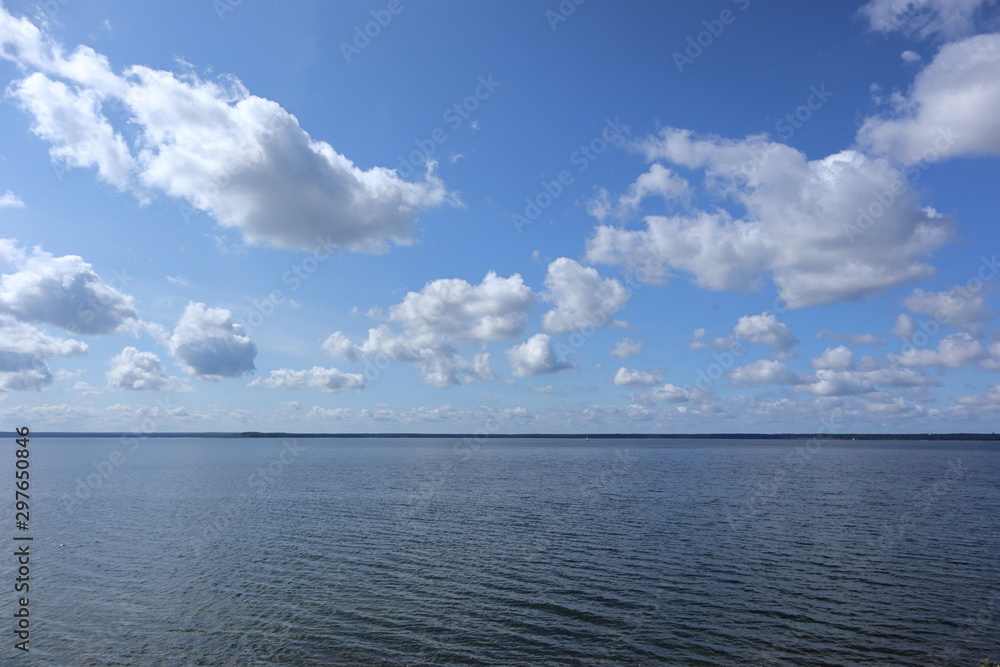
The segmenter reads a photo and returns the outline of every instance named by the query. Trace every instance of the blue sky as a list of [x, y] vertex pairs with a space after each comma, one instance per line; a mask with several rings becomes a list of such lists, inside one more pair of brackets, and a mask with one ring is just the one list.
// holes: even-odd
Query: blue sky
[[717, 2], [311, 2], [6, 2], [0, 16], [4, 97], [0, 109], [0, 413], [37, 430], [192, 430], [606, 432], [992, 431], [1000, 408], [1000, 331], [996, 327], [1000, 141], [1000, 11], [992, 0], [873, 0], [867, 3]]

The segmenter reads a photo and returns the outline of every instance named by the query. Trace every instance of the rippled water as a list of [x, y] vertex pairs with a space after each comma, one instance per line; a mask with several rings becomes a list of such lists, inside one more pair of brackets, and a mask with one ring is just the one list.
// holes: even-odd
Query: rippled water
[[[9, 647], [0, 650], [2, 664], [65, 665], [614, 665], [976, 665], [982, 657], [1000, 658], [1000, 446], [976, 443], [681, 441], [489, 440], [480, 446], [443, 439], [300, 439], [291, 448], [281, 440], [197, 439], [33, 439], [32, 652], [24, 657]], [[2, 576], [13, 582], [12, 558], [5, 558]]]

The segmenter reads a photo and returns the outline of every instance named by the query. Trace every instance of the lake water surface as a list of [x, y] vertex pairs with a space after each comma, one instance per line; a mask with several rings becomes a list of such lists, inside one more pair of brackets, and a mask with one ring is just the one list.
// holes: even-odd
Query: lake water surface
[[[994, 443], [922, 442], [491, 439], [480, 444], [449, 439], [162, 439], [32, 438], [31, 654], [14, 651], [9, 612], [0, 663], [32, 665], [816, 665], [975, 665], [986, 656], [1000, 661], [1000, 448]], [[13, 583], [15, 564], [10, 556], [0, 562], [4, 579]], [[4, 610], [14, 611], [13, 591], [3, 595]]]

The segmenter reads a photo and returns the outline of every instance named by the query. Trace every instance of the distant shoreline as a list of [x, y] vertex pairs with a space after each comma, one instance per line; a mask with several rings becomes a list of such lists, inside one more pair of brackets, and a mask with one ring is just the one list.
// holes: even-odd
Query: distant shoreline
[[[993, 433], [953, 433], [889, 434], [867, 433], [817, 434], [803, 433], [700, 433], [682, 434], [592, 433], [570, 434], [535, 433], [498, 433], [494, 434], [472, 433], [304, 433], [251, 431], [247, 432], [177, 432], [173, 433], [109, 432], [32, 432], [30, 437], [61, 437], [84, 438], [92, 437], [191, 438], [427, 438], [450, 439], [472, 438], [507, 439], [644, 439], [781, 440], [865, 440], [869, 441], [888, 440], [913, 441], [1000, 441], [1000, 435]], [[7, 437], [16, 437], [13, 431]]]

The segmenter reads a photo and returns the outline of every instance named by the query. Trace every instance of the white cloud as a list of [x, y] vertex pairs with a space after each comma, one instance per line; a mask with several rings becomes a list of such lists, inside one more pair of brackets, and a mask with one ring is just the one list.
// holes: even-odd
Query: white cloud
[[821, 370], [851, 370], [854, 366], [853, 352], [845, 346], [842, 345], [834, 348], [826, 348], [820, 356], [811, 359], [811, 363], [814, 369]]
[[130, 150], [121, 134], [116, 132], [101, 110], [101, 95], [92, 90], [74, 90], [61, 81], [55, 81], [37, 72], [16, 83], [11, 88], [13, 96], [34, 119], [32, 131], [38, 136], [51, 144], [50, 154], [53, 160], [67, 167], [96, 167], [100, 178], [122, 190], [129, 187], [135, 165]]
[[389, 308], [389, 320], [398, 323], [413, 334], [442, 334], [464, 342], [509, 340], [522, 335], [529, 313], [536, 303], [536, 296], [517, 273], [505, 279], [490, 271], [479, 285], [474, 286], [461, 279], [439, 279], [426, 284], [420, 292], [409, 292], [400, 303]]
[[868, 150], [888, 154], [906, 164], [933, 162], [958, 155], [1000, 155], [1000, 115], [995, 112], [1000, 105], [1000, 33], [973, 36], [962, 41], [945, 45], [928, 66], [918, 73], [907, 98], [896, 96], [893, 110], [867, 119], [858, 132], [858, 143]]
[[657, 373], [626, 369], [625, 367], [620, 367], [615, 374], [612, 381], [615, 386], [650, 387], [662, 382], [662, 377]]
[[621, 283], [614, 279], [603, 279], [593, 267], [585, 267], [573, 260], [563, 257], [550, 262], [545, 280], [547, 290], [546, 299], [556, 306], [543, 315], [542, 324], [544, 331], [553, 334], [567, 333], [588, 325], [601, 326], [609, 322], [610, 316], [624, 308], [629, 299], [629, 293]]
[[629, 186], [627, 192], [618, 198], [617, 202], [612, 202], [607, 189], [600, 188], [596, 197], [588, 203], [588, 212], [597, 219], [602, 221], [610, 215], [624, 215], [637, 209], [643, 200], [654, 195], [659, 196], [668, 201], [673, 200], [689, 201], [692, 193], [688, 182], [660, 164], [655, 163], [650, 166], [649, 171], [639, 176], [636, 181]]
[[976, 362], [982, 359], [984, 350], [981, 344], [966, 332], [950, 334], [940, 341], [936, 349], [923, 349], [909, 346], [899, 355], [889, 355], [889, 359], [895, 364], [906, 367], [927, 367], [938, 366], [951, 369], [959, 368]]
[[796, 388], [800, 392], [822, 396], [845, 396], [863, 394], [872, 392], [876, 389], [869, 380], [862, 374], [850, 371], [826, 370], [818, 370], [814, 382], [800, 385]]
[[914, 334], [916, 330], [916, 324], [913, 318], [905, 313], [902, 313], [897, 316], [891, 333], [896, 336], [905, 339], [910, 339]]
[[90, 334], [109, 334], [124, 327], [136, 326], [138, 322], [133, 298], [103, 281], [88, 263], [78, 256], [72, 255], [56, 257], [38, 248], [26, 252], [9, 239], [0, 239], [0, 262], [17, 267], [17, 272], [0, 275], [0, 311], [12, 314], [24, 321], [51, 324], [75, 333]]
[[[740, 291], [760, 288], [767, 277], [777, 286], [780, 297], [792, 308], [851, 300], [930, 275], [934, 269], [920, 260], [951, 237], [951, 222], [928, 207], [922, 209], [903, 171], [883, 161], [874, 160], [850, 149], [813, 161], [795, 149], [757, 135], [738, 142], [713, 136], [698, 138], [689, 131], [667, 128], [635, 145], [650, 160], [664, 160], [704, 172], [707, 187], [746, 209], [740, 218], [721, 208], [682, 216], [647, 216], [644, 229], [635, 230], [601, 224], [588, 241], [587, 258], [590, 262], [621, 266], [646, 283], [660, 282], [674, 269], [691, 274], [694, 283], [706, 289]], [[862, 218], [875, 203], [883, 207], [876, 219]], [[891, 194], [890, 206], [882, 206], [878, 197]]]
[[87, 354], [88, 348], [86, 344], [73, 339], [63, 339], [50, 336], [29, 324], [23, 323], [8, 315], [0, 315], [0, 391], [19, 390], [39, 390], [52, 383], [53, 376], [45, 361], [46, 358], [58, 356], [78, 356]]
[[759, 315], [745, 316], [740, 317], [732, 332], [733, 338], [752, 342], [769, 346], [779, 351], [782, 357], [794, 356], [794, 348], [799, 342], [786, 325], [778, 321], [773, 314], [764, 312]]
[[642, 394], [634, 395], [634, 399], [644, 404], [649, 404], [661, 402], [670, 403], [683, 403], [695, 401], [701, 397], [702, 393], [696, 389], [686, 389], [667, 383], [662, 386], [651, 390]]
[[512, 369], [513, 377], [524, 377], [552, 373], [571, 368], [573, 364], [557, 359], [550, 336], [542, 332], [533, 336], [526, 341], [507, 350], [506, 354]]
[[369, 330], [367, 338], [359, 345], [353, 344], [342, 332], [334, 332], [323, 342], [323, 350], [333, 356], [352, 361], [364, 360], [375, 363], [378, 369], [384, 368], [380, 359], [394, 359], [401, 362], [415, 364], [420, 370], [423, 381], [430, 386], [443, 388], [459, 384], [462, 378], [470, 382], [493, 379], [494, 375], [487, 353], [480, 353], [471, 361], [459, 355], [453, 343], [444, 335], [432, 333], [398, 333], [383, 325]]
[[986, 391], [971, 395], [956, 397], [955, 402], [960, 405], [981, 410], [986, 410], [993, 411], [1000, 410], [1000, 385], [993, 385]]
[[324, 368], [316, 366], [308, 370], [298, 370], [284, 369], [272, 370], [268, 379], [256, 378], [248, 386], [255, 387], [294, 389], [306, 386], [319, 389], [324, 392], [331, 393], [339, 393], [350, 390], [364, 388], [366, 383], [364, 374], [345, 373], [335, 368]]
[[163, 366], [158, 356], [150, 352], [141, 352], [136, 348], [129, 345], [111, 359], [111, 368], [106, 374], [108, 385], [111, 389], [120, 390], [172, 390], [182, 388], [177, 378], [169, 377], [165, 374]]
[[0, 195], [0, 208], [23, 208], [25, 205], [23, 201], [14, 193], [10, 190], [6, 190], [3, 195]]
[[619, 359], [624, 360], [639, 354], [642, 349], [642, 343], [634, 341], [626, 337], [616, 342], [614, 347], [611, 352], [611, 355]]
[[[206, 82], [191, 71], [180, 74], [135, 65], [116, 75], [103, 55], [83, 46], [69, 55], [46, 34], [24, 19], [16, 19], [0, 6], [0, 55], [27, 70], [36, 70], [11, 86], [14, 95], [34, 120], [34, 133], [52, 144], [53, 158], [71, 167], [96, 167], [100, 178], [122, 189], [131, 189], [145, 202], [148, 192], [159, 192], [184, 201], [187, 208], [210, 214], [220, 225], [238, 230], [247, 242], [307, 250], [347, 249], [368, 252], [384, 252], [390, 243], [411, 244], [415, 235], [415, 215], [423, 209], [455, 201], [430, 168], [421, 182], [402, 181], [394, 170], [380, 167], [361, 169], [326, 142], [314, 139], [300, 127], [296, 118], [275, 102], [253, 95], [233, 76]], [[115, 121], [130, 132], [117, 131], [104, 109], [113, 103], [123, 112]]]
[[967, 34], [975, 30], [979, 14], [989, 4], [994, 4], [995, 0], [871, 0], [858, 11], [868, 20], [871, 28], [884, 34], [897, 31], [910, 33], [922, 38], [937, 34], [950, 38]]
[[246, 334], [240, 324], [234, 322], [231, 311], [221, 308], [207, 308], [204, 303], [189, 302], [171, 336], [165, 343], [187, 373], [211, 380], [236, 377], [255, 370], [254, 362], [257, 352], [257, 347]]
[[943, 292], [928, 292], [921, 289], [916, 289], [903, 299], [902, 304], [912, 312], [929, 315], [935, 318], [938, 322], [957, 326], [975, 324], [992, 318], [996, 314], [985, 306], [983, 291], [972, 291], [962, 285]]
[[774, 360], [762, 359], [744, 366], [735, 368], [729, 375], [733, 385], [738, 387], [762, 384], [776, 384], [793, 385], [808, 381], [791, 371], [785, 363]]

